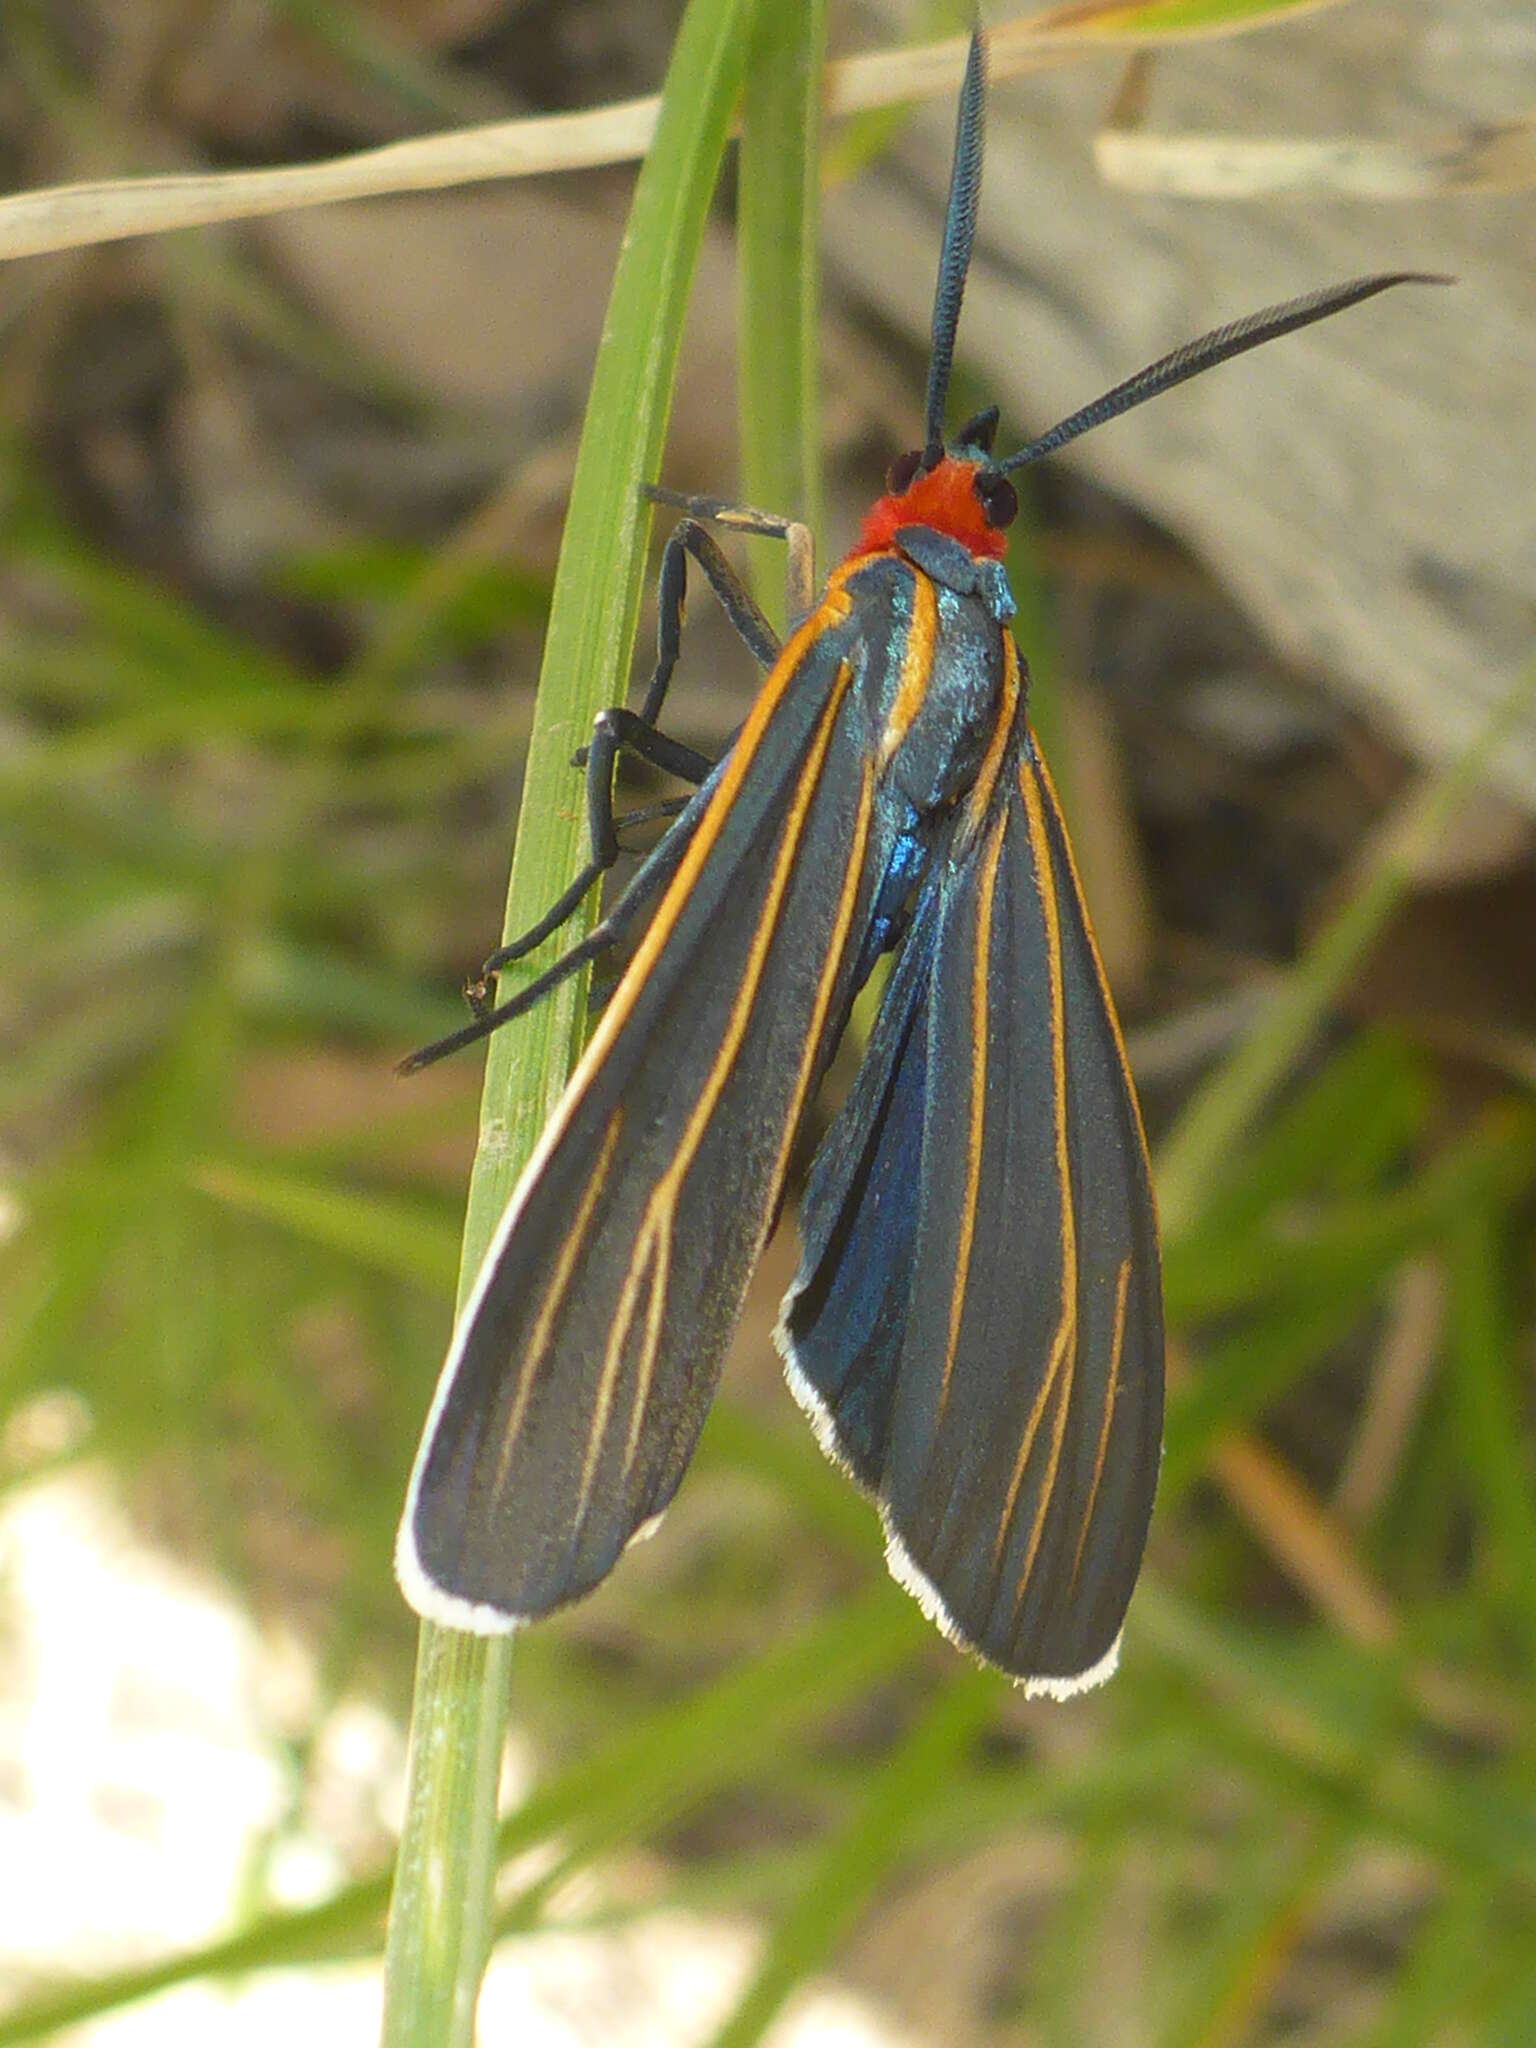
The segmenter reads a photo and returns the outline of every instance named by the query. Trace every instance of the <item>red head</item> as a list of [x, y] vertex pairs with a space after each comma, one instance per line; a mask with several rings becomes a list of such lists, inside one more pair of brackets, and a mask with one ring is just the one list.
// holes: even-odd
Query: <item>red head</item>
[[1011, 486], [986, 464], [965, 455], [944, 454], [932, 467], [925, 468], [920, 452], [901, 458], [892, 468], [889, 493], [878, 500], [863, 523], [857, 553], [889, 548], [899, 527], [921, 524], [953, 537], [977, 557], [1000, 559], [1007, 549], [1006, 527], [1017, 512], [1017, 498]]

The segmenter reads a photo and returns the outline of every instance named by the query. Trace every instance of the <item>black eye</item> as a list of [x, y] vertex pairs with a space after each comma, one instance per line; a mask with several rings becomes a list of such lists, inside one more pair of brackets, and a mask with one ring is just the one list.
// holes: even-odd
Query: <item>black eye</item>
[[1019, 502], [1017, 492], [1007, 478], [994, 472], [982, 471], [975, 480], [975, 492], [990, 526], [1000, 531], [1010, 525], [1019, 512]]
[[911, 450], [897, 457], [890, 467], [887, 480], [889, 491], [898, 494], [905, 492], [913, 482], [923, 465], [923, 451]]

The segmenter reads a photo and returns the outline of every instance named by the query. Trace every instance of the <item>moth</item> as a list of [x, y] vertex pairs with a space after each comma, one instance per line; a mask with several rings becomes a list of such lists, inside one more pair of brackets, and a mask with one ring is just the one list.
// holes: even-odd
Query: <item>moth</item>
[[[980, 193], [986, 48], [978, 33], [967, 58], [936, 292], [922, 445], [898, 459], [853, 548], [815, 591], [807, 533], [791, 522], [653, 491], [688, 512], [667, 541], [660, 577], [658, 661], [641, 710], [603, 713], [586, 760], [594, 859], [534, 929], [486, 963], [501, 969], [561, 926], [619, 851], [612, 783], [625, 749], [697, 785], [604, 920], [548, 972], [412, 1062], [420, 1065], [513, 1020], [584, 963], [628, 937], [629, 960], [498, 1227], [452, 1340], [412, 1476], [396, 1556], [403, 1591], [423, 1616], [472, 1632], [507, 1631], [594, 1588], [672, 1500], [697, 1442], [752, 1271], [782, 1205], [792, 1152], [858, 992], [883, 954], [894, 956], [860, 1069], [815, 1156], [800, 1208], [801, 1258], [777, 1327], [787, 1380], [822, 1446], [877, 1503], [891, 1571], [947, 1636], [1034, 1691], [1066, 1697], [1111, 1673], [1147, 1536], [1161, 1453], [1164, 1342], [1157, 1220], [1137, 1099], [1059, 803], [1029, 720], [1029, 675], [1009, 627], [1016, 608], [1003, 564], [1019, 469], [1206, 368], [1405, 281], [1407, 272], [1361, 278], [1260, 312], [1175, 351], [1005, 458], [994, 455], [995, 406], [944, 434], [947, 390]], [[702, 571], [765, 676], [750, 714], [721, 760], [709, 762], [660, 730], [691, 561]], [[782, 645], [710, 534], [717, 522], [789, 540], [795, 625]]]

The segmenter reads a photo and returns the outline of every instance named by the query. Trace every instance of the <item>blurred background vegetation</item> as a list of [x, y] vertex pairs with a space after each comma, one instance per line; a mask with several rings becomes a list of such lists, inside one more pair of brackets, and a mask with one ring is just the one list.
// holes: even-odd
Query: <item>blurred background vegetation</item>
[[[641, 1915], [665, 1901], [748, 1913], [766, 1939], [722, 2042], [754, 2041], [810, 1974], [835, 1965], [918, 2040], [980, 2043], [1527, 2042], [1536, 2036], [1536, 1487], [1532, 1457], [1536, 861], [1527, 829], [1421, 831], [1406, 862], [1389, 833], [1417, 804], [1418, 770], [1330, 695], [1328, 676], [1287, 671], [1192, 560], [1135, 512], [1065, 473], [1044, 475], [1009, 566], [1157, 1148], [1164, 1144], [1174, 1382], [1153, 1547], [1115, 1684], [1069, 1709], [1023, 1702], [935, 1639], [883, 1574], [874, 1517], [823, 1462], [780, 1386], [769, 1330], [794, 1257], [787, 1229], [767, 1254], [699, 1460], [661, 1534], [571, 1615], [517, 1639], [513, 1699], [540, 1775], [506, 1825], [510, 1871], [497, 1896], [506, 1932]], [[334, 1701], [361, 1693], [405, 1713], [414, 1633], [388, 1568], [404, 1478], [446, 1338], [478, 1092], [474, 1058], [397, 1082], [398, 1055], [460, 1021], [457, 985], [495, 940], [562, 505], [631, 174], [620, 171], [73, 252], [0, 271], [0, 1348], [3, 1485], [16, 1496], [77, 1465], [122, 1499], [143, 1532], [228, 1583], [263, 1624], [298, 1630], [319, 1666], [312, 1728], [292, 1739], [290, 1827], [303, 1812], [309, 1741]], [[12, 0], [0, 22], [0, 187], [142, 169], [285, 162], [525, 109], [587, 106], [655, 85], [679, 6], [507, 0], [285, 0], [265, 7]], [[835, 554], [918, 414], [922, 353], [839, 294], [828, 282], [826, 538]], [[341, 1844], [348, 1881], [315, 1909], [279, 1910], [257, 1874], [231, 1940], [165, 1976], [377, 1950], [390, 1843], [364, 1828]], [[666, 473], [680, 487], [733, 490], [730, 189], [706, 242]], [[751, 664], [697, 605], [671, 726], [713, 752], [742, 716]], [[21, 1960], [0, 2040], [28, 2038], [149, 1988], [151, 1971], [54, 1997]], [[842, 151], [845, 171], [883, 141], [876, 123]]]

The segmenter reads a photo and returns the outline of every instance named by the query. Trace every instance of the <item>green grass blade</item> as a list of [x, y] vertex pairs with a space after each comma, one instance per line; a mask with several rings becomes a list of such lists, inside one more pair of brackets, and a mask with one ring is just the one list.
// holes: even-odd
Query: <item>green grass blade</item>
[[[882, 1582], [873, 1591], [627, 1729], [597, 1756], [583, 1756], [544, 1783], [502, 1822], [495, 1841], [497, 1858], [507, 1862], [556, 1837], [571, 1847], [562, 1872], [663, 1825], [728, 1785], [751, 1782], [762, 1765], [802, 1728], [835, 1711], [929, 1649], [930, 1633], [915, 1608]], [[373, 1947], [390, 1886], [381, 1873], [351, 1884], [320, 1905], [270, 1913], [236, 1934], [152, 1963], [110, 1973], [58, 1990], [44, 1990], [0, 2016], [0, 2048], [36, 2040], [183, 1983], [367, 1951]], [[549, 1888], [541, 1878], [511, 1903], [515, 1914]]]
[[1428, 1917], [1424, 1929], [1417, 1933], [1397, 1973], [1390, 2002], [1383, 2014], [1357, 2042], [1355, 2048], [1421, 2048], [1422, 2043], [1436, 2039], [1438, 2029], [1464, 2011], [1469, 1994], [1481, 1988], [1498, 1942], [1491, 1935], [1485, 1902], [1478, 1887], [1464, 1883], [1454, 1888]]
[[1464, 1136], [1404, 1182], [1330, 1204], [1312, 1204], [1298, 1216], [1281, 1214], [1245, 1232], [1205, 1229], [1172, 1245], [1167, 1263], [1166, 1294], [1170, 1320], [1177, 1323], [1290, 1301], [1300, 1303], [1333, 1293], [1374, 1270], [1379, 1276], [1445, 1229], [1468, 1200], [1515, 1197], [1531, 1178], [1536, 1122], [1518, 1106], [1502, 1105], [1481, 1117]]
[[[664, 440], [687, 294], [717, 169], [742, 78], [752, 0], [692, 0], [675, 43], [653, 147], [640, 173], [595, 367], [551, 608], [504, 925], [508, 937], [535, 920], [580, 864], [581, 815], [569, 762], [599, 707], [622, 699], [638, 613], [647, 524], [638, 487], [656, 471]], [[510, 1686], [510, 1642], [453, 1637], [425, 1623], [418, 1662], [405, 1821], [386, 1955], [384, 2040], [391, 2048], [420, 2043], [469, 2043], [488, 1933], [497, 1770]], [[458, 1299], [464, 1299], [521, 1169], [565, 1082], [583, 1028], [586, 979], [571, 981], [520, 1025], [490, 1040], [479, 1138], [467, 1205]], [[552, 947], [523, 964], [527, 975], [547, 964]], [[591, 924], [588, 917], [565, 932], [566, 944]]]
[[1450, 1239], [1450, 1325], [1451, 1385], [1458, 1410], [1466, 1470], [1481, 1502], [1482, 1539], [1490, 1551], [1500, 1598], [1524, 1636], [1526, 1673], [1536, 1673], [1536, 1507], [1524, 1411], [1525, 1392], [1516, 1375], [1520, 1349], [1503, 1266], [1502, 1232], [1497, 1212], [1486, 1201], [1469, 1206], [1457, 1220]]
[[[1072, 29], [1085, 37], [1120, 38], [1167, 37], [1171, 40], [1190, 36], [1234, 34], [1280, 22], [1284, 17], [1338, 5], [1340, 0], [1101, 0], [1095, 5], [1062, 8]], [[1049, 26], [1049, 15], [1037, 25]]]
[[69, 2029], [187, 1983], [239, 1975], [271, 1967], [288, 1967], [376, 1946], [390, 1887], [389, 1873], [382, 1872], [348, 1886], [323, 1903], [269, 1916], [229, 1937], [158, 1960], [91, 1977], [59, 1989], [44, 1989], [0, 2015], [0, 2048], [21, 2048], [21, 2044], [51, 2039]]
[[1208, 1188], [1219, 1180], [1234, 1146], [1293, 1065], [1330, 1006], [1402, 900], [1423, 857], [1440, 839], [1504, 738], [1531, 714], [1536, 702], [1536, 663], [1530, 665], [1503, 696], [1470, 746], [1422, 791], [1365, 884], [1330, 922], [1276, 994], [1262, 1023], [1194, 1098], [1159, 1152], [1156, 1175], [1161, 1222], [1170, 1241], [1187, 1231], [1202, 1210]]
[[1257, 1129], [1206, 1208], [1198, 1236], [1209, 1234], [1227, 1244], [1250, 1233], [1267, 1214], [1304, 1196], [1348, 1182], [1362, 1188], [1374, 1184], [1388, 1161], [1404, 1157], [1421, 1137], [1433, 1104], [1426, 1062], [1394, 1038], [1381, 1032], [1368, 1032], [1343, 1046]]
[[1522, 1943], [1512, 1951], [1518, 1955], [1523, 1947], [1527, 1958], [1525, 1967], [1511, 1966], [1509, 1945], [1504, 1950], [1500, 1975], [1506, 1980], [1497, 2006], [1488, 2014], [1482, 2038], [1487, 2048], [1525, 2048], [1536, 2035], [1536, 1968], [1530, 1967], [1528, 1946]]
[[1203, 1947], [1191, 1942], [1181, 1960], [1182, 1989], [1177, 2016], [1161, 2036], [1160, 2048], [1237, 2048], [1264, 2013], [1274, 1982], [1295, 1947], [1300, 1927], [1327, 1879], [1335, 1875], [1347, 1835], [1344, 1817], [1331, 1814], [1314, 1833], [1299, 1831], [1301, 1839], [1260, 1839], [1244, 1861], [1234, 1855], [1229, 1872], [1230, 1895], [1219, 1914], [1214, 1935]]
[[797, 1985], [828, 1962], [864, 1907], [890, 1874], [917, 1820], [948, 1795], [963, 1756], [1006, 1690], [995, 1673], [969, 1669], [954, 1677], [904, 1741], [898, 1744], [868, 1776], [867, 1788], [843, 1827], [830, 1836], [770, 1940], [766, 1955], [733, 2014], [716, 2034], [710, 2048], [754, 2048]]
[[[758, 11], [744, 90], [738, 202], [740, 436], [743, 490], [748, 503], [805, 521], [821, 533], [819, 382], [819, 206], [821, 86], [826, 37], [826, 0], [781, 0]], [[753, 581], [760, 604], [783, 627], [784, 551], [781, 543], [752, 545]]]
[[443, 1224], [420, 1204], [349, 1189], [238, 1161], [211, 1160], [192, 1169], [191, 1185], [234, 1211], [265, 1220], [374, 1271], [436, 1290], [451, 1280], [459, 1248]]
[[1169, 1399], [1164, 1459], [1159, 1482], [1159, 1508], [1165, 1515], [1193, 1482], [1204, 1476], [1216, 1439], [1225, 1432], [1254, 1420], [1297, 1381], [1318, 1367], [1361, 1318], [1370, 1297], [1359, 1287], [1354, 1292], [1300, 1307], [1287, 1303], [1278, 1315], [1244, 1326], [1234, 1338], [1210, 1345], [1201, 1358], [1199, 1372], [1173, 1391]]
[[718, 1682], [657, 1712], [554, 1780], [504, 1823], [500, 1843], [503, 1860], [557, 1835], [567, 1851], [555, 1868], [541, 1872], [507, 1906], [512, 1922], [526, 1926], [535, 1908], [584, 1864], [659, 1831], [726, 1786], [759, 1784], [796, 1732], [870, 1689], [932, 1647], [923, 1617], [885, 1582], [871, 1590], [798, 1633], [746, 1667], [729, 1670]]

